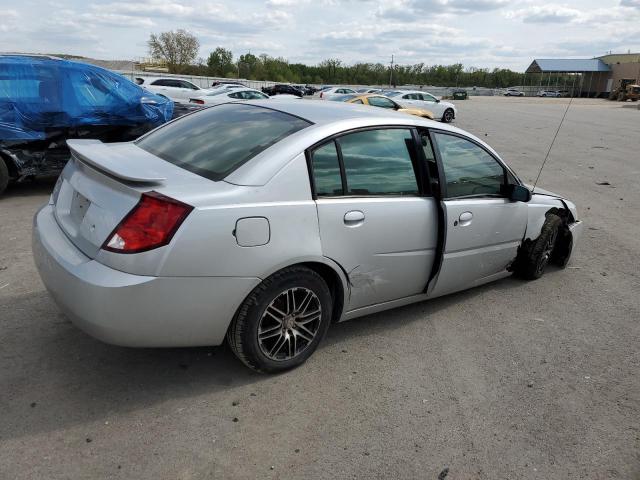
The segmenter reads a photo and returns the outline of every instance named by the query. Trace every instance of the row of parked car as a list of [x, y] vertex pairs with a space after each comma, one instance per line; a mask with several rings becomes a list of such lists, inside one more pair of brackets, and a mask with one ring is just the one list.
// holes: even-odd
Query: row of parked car
[[428, 92], [417, 90], [380, 89], [370, 88], [354, 89], [346, 87], [323, 87], [316, 95], [319, 100], [337, 100], [351, 103], [368, 104], [376, 104], [385, 108], [391, 108], [397, 110], [416, 109], [429, 114], [415, 113], [415, 114], [448, 123], [454, 120], [457, 114], [457, 110], [454, 104], [437, 98]]
[[[541, 97], [568, 97], [571, 93], [567, 90], [539, 90], [536, 94], [536, 96]], [[525, 92], [516, 88], [507, 88], [502, 95], [506, 96], [525, 97]]]

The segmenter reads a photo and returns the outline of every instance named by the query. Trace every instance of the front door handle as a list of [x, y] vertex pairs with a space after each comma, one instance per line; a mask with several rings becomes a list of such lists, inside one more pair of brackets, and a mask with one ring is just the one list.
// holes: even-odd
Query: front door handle
[[459, 225], [462, 226], [466, 226], [470, 224], [472, 222], [473, 216], [472, 212], [467, 211], [460, 214], [459, 219]]
[[352, 227], [361, 225], [364, 222], [365, 216], [363, 212], [358, 210], [353, 210], [345, 213], [344, 218], [344, 222], [346, 226]]

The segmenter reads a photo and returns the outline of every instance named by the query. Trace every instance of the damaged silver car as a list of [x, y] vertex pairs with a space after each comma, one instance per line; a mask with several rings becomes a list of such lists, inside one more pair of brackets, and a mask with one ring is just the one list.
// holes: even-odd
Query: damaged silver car
[[553, 193], [527, 187], [487, 144], [460, 129], [414, 116], [334, 102], [251, 101], [214, 106], [171, 122], [130, 143], [107, 144], [89, 140], [68, 141], [72, 154], [48, 203], [34, 217], [33, 251], [40, 274], [55, 301], [77, 326], [104, 342], [135, 347], [165, 347], [218, 345], [226, 341], [247, 366], [267, 373], [285, 370], [303, 363], [317, 348], [330, 324], [463, 290], [516, 273], [531, 280], [540, 277], [549, 263], [565, 266], [583, 228], [573, 203]]

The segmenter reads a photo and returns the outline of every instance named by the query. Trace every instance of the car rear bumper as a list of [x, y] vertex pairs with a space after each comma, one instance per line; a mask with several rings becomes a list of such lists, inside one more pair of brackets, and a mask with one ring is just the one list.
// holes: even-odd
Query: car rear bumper
[[166, 347], [218, 345], [223, 342], [229, 324], [239, 305], [255, 286], [260, 282], [260, 278], [232, 277], [158, 277], [134, 275], [115, 270], [87, 257], [70, 242], [55, 220], [52, 205], [46, 205], [35, 215], [32, 243], [34, 258], [43, 283], [63, 312], [80, 328], [95, 338], [111, 344], [135, 347]]

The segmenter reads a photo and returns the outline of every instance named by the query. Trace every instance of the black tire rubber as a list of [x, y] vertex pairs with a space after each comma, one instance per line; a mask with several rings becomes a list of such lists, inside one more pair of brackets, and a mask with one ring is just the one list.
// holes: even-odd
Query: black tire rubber
[[544, 273], [546, 267], [553, 258], [553, 250], [549, 254], [547, 251], [550, 245], [554, 250], [556, 245], [560, 228], [562, 224], [562, 220], [559, 216], [552, 214], [548, 214], [539, 236], [527, 249], [521, 263], [520, 272], [523, 277], [528, 280], [534, 280], [540, 278]]
[[551, 260], [557, 266], [564, 269], [567, 265], [570, 259], [573, 249], [573, 239], [571, 233], [566, 229], [561, 229], [559, 232], [554, 251]]
[[10, 177], [9, 175], [9, 171], [6, 164], [4, 160], [0, 156], [0, 195], [2, 195], [6, 189], [8, 185]]
[[[260, 283], [249, 295], [240, 307], [227, 332], [227, 341], [233, 352], [245, 365], [258, 372], [275, 373], [295, 368], [305, 362], [313, 353], [325, 335], [331, 321], [333, 303], [330, 291], [324, 279], [316, 272], [308, 268], [299, 266], [284, 269], [272, 275]], [[284, 291], [293, 287], [303, 287], [312, 290], [319, 299], [322, 309], [321, 322], [317, 333], [312, 342], [299, 355], [288, 360], [278, 361], [268, 358], [261, 352], [258, 342], [258, 327], [264, 311], [272, 300]]]
[[[454, 113], [452, 109], [448, 108], [448, 110], [447, 108], [443, 114], [442, 119], [443, 124], [444, 123], [450, 123], [454, 118]], [[447, 120], [447, 118], [446, 118], [448, 111], [451, 115], [451, 118]]]

